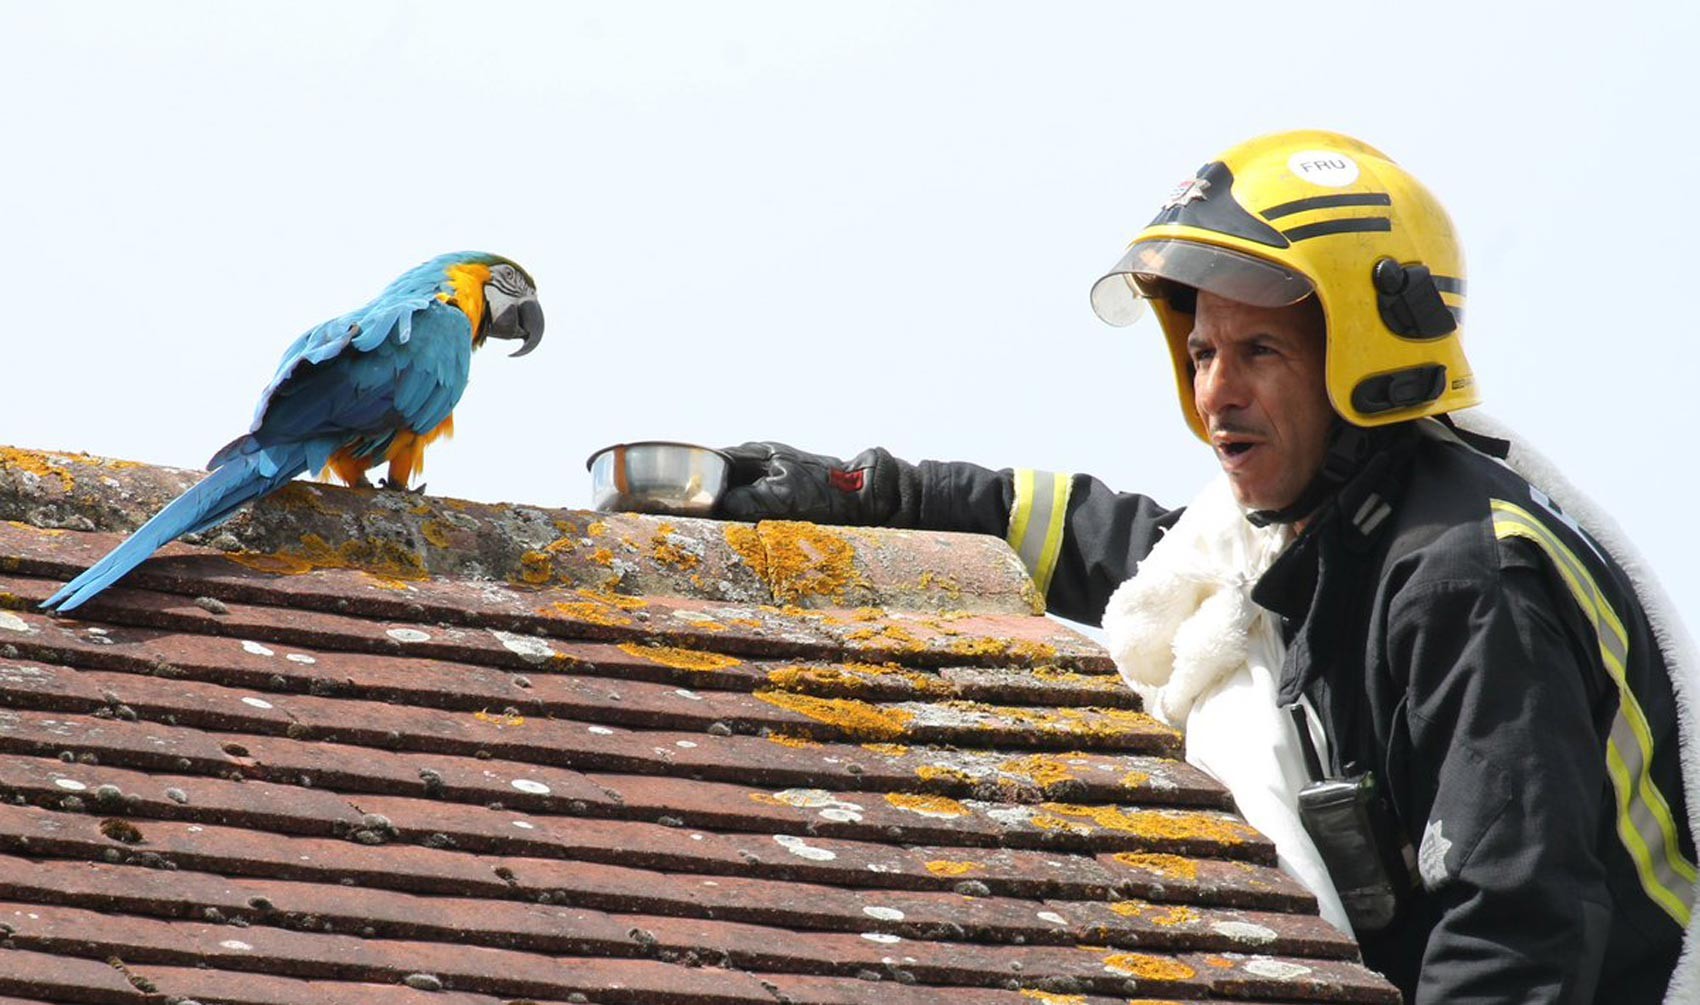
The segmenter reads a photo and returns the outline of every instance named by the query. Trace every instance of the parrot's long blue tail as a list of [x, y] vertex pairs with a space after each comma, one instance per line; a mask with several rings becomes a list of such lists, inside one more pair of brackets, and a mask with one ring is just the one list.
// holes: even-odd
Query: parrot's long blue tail
[[43, 609], [68, 612], [82, 605], [139, 565], [161, 547], [181, 535], [205, 530], [229, 518], [243, 505], [274, 490], [307, 469], [307, 451], [299, 445], [259, 449], [233, 457], [156, 514], [134, 534], [42, 604]]

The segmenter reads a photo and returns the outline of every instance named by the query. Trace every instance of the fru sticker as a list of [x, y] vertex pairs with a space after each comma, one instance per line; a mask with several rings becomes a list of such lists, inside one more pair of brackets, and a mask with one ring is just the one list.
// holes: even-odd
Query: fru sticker
[[1341, 153], [1324, 150], [1306, 150], [1293, 154], [1288, 161], [1289, 170], [1300, 179], [1315, 184], [1328, 187], [1345, 187], [1355, 182], [1359, 176], [1359, 167], [1353, 159]]

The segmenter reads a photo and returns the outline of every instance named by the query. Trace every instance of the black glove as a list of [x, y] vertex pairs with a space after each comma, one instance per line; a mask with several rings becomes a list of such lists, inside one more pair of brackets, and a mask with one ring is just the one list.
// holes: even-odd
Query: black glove
[[879, 526], [907, 526], [906, 511], [917, 508], [917, 479], [915, 468], [881, 448], [868, 449], [846, 463], [833, 457], [804, 452], [778, 442], [751, 442], [722, 451], [734, 459], [728, 487], [715, 512], [723, 518], [744, 521], [783, 519], [838, 525]]

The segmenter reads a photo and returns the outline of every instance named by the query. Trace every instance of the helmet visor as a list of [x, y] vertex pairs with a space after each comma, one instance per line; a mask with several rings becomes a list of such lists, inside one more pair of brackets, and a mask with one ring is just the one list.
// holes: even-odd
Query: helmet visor
[[1106, 323], [1120, 327], [1133, 324], [1143, 313], [1145, 300], [1161, 295], [1161, 280], [1209, 292], [1230, 300], [1260, 307], [1278, 307], [1295, 303], [1314, 292], [1314, 285], [1306, 277], [1273, 263], [1234, 250], [1183, 240], [1160, 239], [1135, 243], [1111, 271], [1094, 283], [1090, 296], [1094, 312]]

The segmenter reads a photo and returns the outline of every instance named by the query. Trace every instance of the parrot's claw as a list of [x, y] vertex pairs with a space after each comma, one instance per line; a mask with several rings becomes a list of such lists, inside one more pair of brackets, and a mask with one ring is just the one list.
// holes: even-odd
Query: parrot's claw
[[424, 493], [427, 487], [424, 483], [409, 489], [405, 484], [395, 482], [386, 477], [380, 480], [377, 487], [384, 490], [397, 491], [419, 496]]

